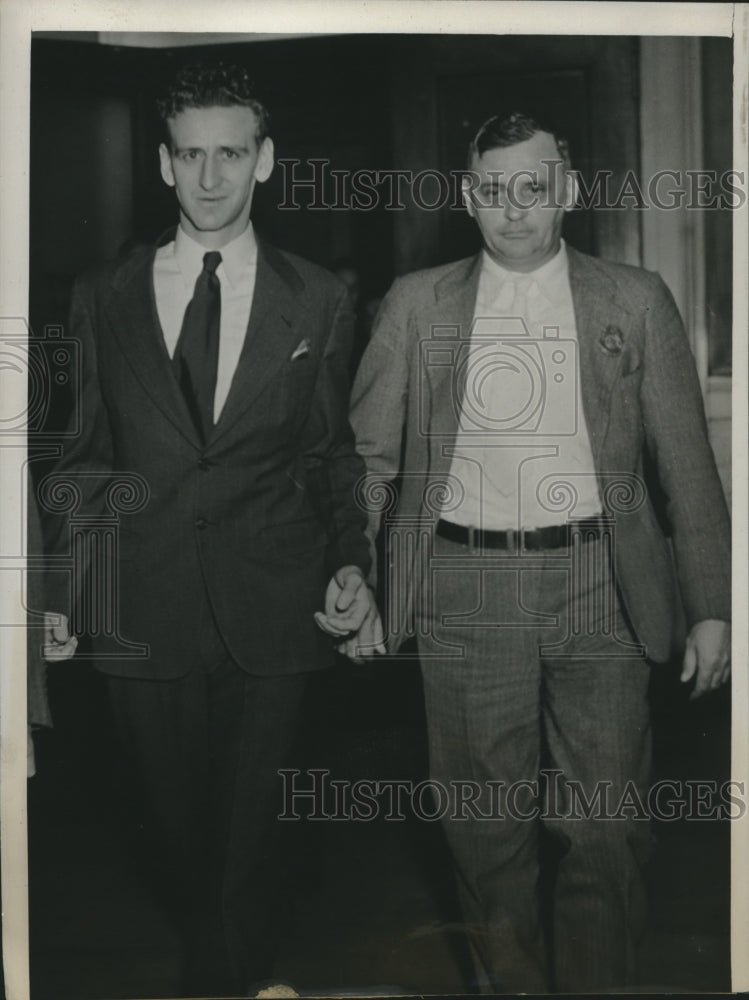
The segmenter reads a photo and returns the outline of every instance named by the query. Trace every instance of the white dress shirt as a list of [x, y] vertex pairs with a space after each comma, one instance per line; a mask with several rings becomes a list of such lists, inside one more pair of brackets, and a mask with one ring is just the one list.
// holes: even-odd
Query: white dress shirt
[[[255, 285], [257, 261], [257, 245], [253, 229], [250, 224], [245, 231], [220, 250], [222, 260], [216, 272], [221, 288], [221, 307], [217, 379], [214, 402], [214, 421], [217, 421], [226, 401], [244, 342], [248, 324]], [[193, 296], [196, 281], [203, 267], [203, 257], [207, 251], [179, 226], [175, 240], [157, 250], [154, 265], [154, 286], [157, 311], [166, 347], [170, 357], [174, 355], [186, 309]]]
[[587, 517], [601, 512], [601, 508], [590, 441], [582, 407], [576, 322], [569, 279], [567, 254], [564, 242], [556, 256], [532, 273], [518, 273], [503, 268], [483, 252], [473, 325], [466, 364], [459, 429], [450, 471], [460, 484], [456, 494], [463, 499], [442, 512], [446, 519], [465, 526], [494, 530], [531, 529], [565, 522], [570, 517]]

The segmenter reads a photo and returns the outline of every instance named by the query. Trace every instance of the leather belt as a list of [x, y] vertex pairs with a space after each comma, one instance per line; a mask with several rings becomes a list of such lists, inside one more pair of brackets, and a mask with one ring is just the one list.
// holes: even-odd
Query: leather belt
[[570, 546], [573, 530], [585, 532], [586, 541], [592, 536], [601, 535], [607, 526], [601, 517], [592, 517], [571, 522], [529, 530], [486, 530], [466, 527], [440, 519], [435, 532], [442, 537], [474, 549], [483, 549], [533, 551], [552, 549]]

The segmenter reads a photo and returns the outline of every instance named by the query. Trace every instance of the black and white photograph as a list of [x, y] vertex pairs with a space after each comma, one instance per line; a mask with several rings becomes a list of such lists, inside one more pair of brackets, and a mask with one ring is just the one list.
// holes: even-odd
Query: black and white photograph
[[0, 825], [3, 983], [7, 1000], [731, 993], [749, 989], [749, 684], [747, 680], [747, 5], [694, 3], [324, 2], [70, 5], [9, 2], [0, 21], [3, 90], [0, 476], [4, 496], [0, 525]]

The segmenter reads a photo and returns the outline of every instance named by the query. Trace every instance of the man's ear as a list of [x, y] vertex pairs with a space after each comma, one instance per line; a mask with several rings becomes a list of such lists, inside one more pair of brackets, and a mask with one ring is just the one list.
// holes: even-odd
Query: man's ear
[[261, 183], [266, 181], [271, 175], [274, 165], [274, 147], [271, 137], [266, 137], [263, 141], [260, 147], [254, 175], [256, 180]]
[[159, 152], [161, 175], [165, 183], [171, 187], [175, 187], [175, 180], [172, 165], [171, 155], [165, 144], [161, 143], [159, 147]]
[[577, 171], [568, 169], [565, 173], [563, 208], [565, 212], [569, 212], [575, 209], [577, 202], [579, 190], [578, 183]]
[[464, 172], [461, 183], [461, 195], [463, 203], [469, 215], [475, 219], [475, 208], [473, 202], [473, 193], [479, 182], [479, 176], [474, 172]]

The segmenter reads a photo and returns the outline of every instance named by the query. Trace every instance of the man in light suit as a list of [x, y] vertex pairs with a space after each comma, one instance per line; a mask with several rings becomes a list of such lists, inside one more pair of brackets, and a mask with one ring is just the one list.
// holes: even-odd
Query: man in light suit
[[[575, 189], [566, 141], [519, 112], [484, 124], [471, 145], [464, 200], [484, 239], [479, 256], [398, 278], [383, 304], [353, 389], [352, 424], [370, 475], [361, 496], [371, 499], [371, 535], [382, 525], [389, 551], [387, 637], [393, 652], [408, 635], [417, 639], [426, 699], [431, 777], [449, 792], [452, 806], [444, 822], [479, 980], [491, 992], [598, 991], [631, 986], [636, 976], [636, 946], [645, 908], [641, 870], [650, 848], [648, 824], [626, 797], [647, 797], [651, 742], [647, 696], [650, 663], [668, 659], [678, 598], [668, 543], [658, 525], [644, 479], [645, 454], [651, 458], [666, 497], [681, 598], [689, 627], [682, 677], [698, 696], [724, 683], [729, 675], [730, 553], [728, 514], [707, 437], [700, 389], [686, 337], [671, 295], [657, 274], [591, 258], [566, 245], [561, 236], [563, 215], [574, 207]], [[556, 836], [561, 853], [555, 880], [551, 935], [545, 943], [539, 913], [539, 820]]]
[[[267, 114], [243, 68], [205, 63], [183, 68], [158, 105], [166, 132], [159, 150], [162, 179], [177, 192], [180, 225], [158, 242], [81, 278], [75, 287], [70, 331], [82, 344], [81, 429], [56, 471], [82, 492], [77, 514], [95, 516], [103, 510], [112, 473], [134, 477], [144, 494], [120, 520], [118, 634], [147, 648], [147, 656], [118, 659], [102, 644], [99, 668], [105, 673], [118, 730], [138, 767], [167, 850], [164, 859], [173, 877], [173, 896], [184, 922], [187, 959], [184, 994], [242, 993], [271, 976], [284, 887], [278, 880], [279, 776], [298, 726], [300, 706], [310, 672], [329, 665], [334, 649], [313, 618], [324, 609], [327, 628], [340, 636], [359, 626], [371, 603], [363, 580], [370, 566], [363, 515], [353, 500], [353, 487], [363, 470], [348, 422], [348, 359], [353, 323], [344, 286], [321, 268], [257, 239], [249, 219], [254, 185], [267, 179], [273, 167], [273, 144], [267, 133]], [[70, 606], [67, 580], [50, 573], [51, 610], [65, 614]], [[50, 551], [65, 554], [68, 526], [59, 523]], [[67, 617], [48, 636], [51, 649], [67, 640]]]

